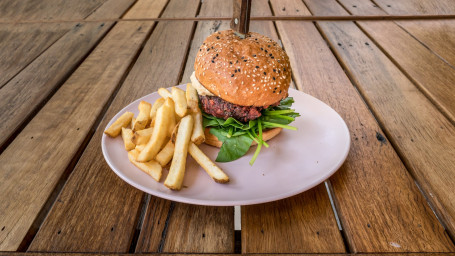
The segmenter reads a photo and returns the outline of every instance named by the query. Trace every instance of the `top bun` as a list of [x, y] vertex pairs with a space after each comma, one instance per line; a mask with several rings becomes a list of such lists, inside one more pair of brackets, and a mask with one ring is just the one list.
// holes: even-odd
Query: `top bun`
[[213, 94], [231, 103], [243, 106], [265, 107], [278, 102], [287, 96], [291, 78], [291, 70], [288, 57], [284, 50], [275, 42], [271, 39], [267, 37], [254, 32], [249, 32], [245, 39], [241, 39], [231, 30], [226, 30], [215, 33], [206, 38], [206, 39], [200, 48], [195, 60], [195, 76], [200, 83]]

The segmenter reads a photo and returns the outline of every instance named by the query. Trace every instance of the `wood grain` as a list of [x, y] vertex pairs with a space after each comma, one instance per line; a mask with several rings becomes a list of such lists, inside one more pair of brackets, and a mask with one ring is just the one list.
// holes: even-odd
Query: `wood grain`
[[[71, 30], [58, 40], [42, 54], [0, 89], [0, 119], [5, 121], [0, 123], [0, 148], [2, 148], [4, 143], [38, 110], [47, 99], [67, 78], [88, 53], [92, 49], [111, 27], [113, 23], [104, 23], [89, 23], [83, 24], [79, 23], [72, 27]], [[86, 19], [96, 19], [100, 17], [105, 17], [109, 13], [109, 17], [118, 17], [131, 5], [132, 0], [125, 1], [117, 0], [109, 0], [93, 14]], [[112, 8], [114, 4], [124, 8]], [[109, 9], [103, 11], [104, 7]]]
[[390, 0], [374, 0], [375, 4], [376, 3], [387, 12], [395, 12], [405, 14], [437, 14], [435, 15], [444, 14], [455, 14], [455, 6], [452, 0], [402, 0], [398, 1]]
[[43, 1], [27, 0], [22, 0], [18, 1], [14, 0], [4, 0], [0, 2], [0, 21], [11, 20], [34, 20], [41, 19], [45, 20], [72, 19], [77, 19], [84, 18], [90, 14], [106, 2], [107, 0], [74, 1], [60, 0], [47, 0]]
[[[398, 25], [409, 33], [440, 57], [455, 67], [455, 37], [455, 20], [432, 20], [416, 21], [395, 21]], [[452, 5], [444, 6], [444, 1], [427, 1], [423, 2], [419, 1], [409, 1], [400, 1], [396, 4], [391, 5], [385, 1], [376, 1], [380, 8], [381, 8], [386, 12], [383, 12], [377, 8], [371, 8], [367, 2], [363, 1], [359, 3], [356, 1], [345, 1], [344, 3], [348, 5], [355, 5], [359, 9], [359, 13], [371, 14], [373, 15], [383, 13], [381, 14], [401, 15], [409, 13], [414, 13], [420, 15], [426, 15], [435, 13], [444, 15], [445, 14], [455, 13], [455, 7]], [[428, 4], [435, 4], [429, 8]]]
[[[360, 90], [376, 115], [377, 119], [382, 123], [386, 131], [400, 155], [421, 186], [441, 217], [453, 235], [455, 231], [455, 194], [453, 188], [455, 184], [455, 169], [455, 128], [432, 104], [393, 64], [360, 30], [357, 26], [350, 22], [337, 24], [327, 22], [319, 23], [342, 61], [358, 85]], [[442, 251], [444, 247], [453, 250], [453, 245], [447, 247], [446, 239], [442, 236], [441, 227], [424, 229], [436, 233], [434, 234], [421, 233], [424, 237], [411, 239], [409, 243], [416, 244], [422, 240], [422, 246], [427, 246], [430, 235], [436, 240], [429, 249]], [[316, 12], [345, 13], [341, 7], [329, 9], [328, 5], [320, 6], [321, 2], [309, 1], [308, 5]], [[437, 241], [444, 242], [436, 247]]]
[[[36, 216], [47, 199], [67, 167], [77, 153], [81, 145], [83, 145], [87, 135], [92, 133], [91, 129], [128, 67], [142, 43], [151, 27], [151, 23], [143, 22], [117, 24], [113, 29], [87, 59], [73, 74], [3, 153], [0, 157], [0, 162], [4, 169], [1, 190], [2, 195], [11, 200], [2, 200], [0, 213], [3, 217], [0, 225], [6, 226], [2, 233], [1, 246], [2, 250], [15, 250], [29, 229]], [[36, 249], [44, 248], [52, 250], [51, 241], [44, 237], [51, 235], [43, 230], [38, 236], [31, 248]], [[60, 239], [70, 234], [62, 232], [57, 234]], [[14, 157], [22, 154], [27, 155], [27, 162], [22, 158]], [[61, 204], [69, 199], [59, 199]], [[87, 210], [83, 208], [78, 210]]]
[[[451, 85], [455, 83], [455, 75], [454, 68], [442, 60], [409, 34], [393, 22], [381, 21], [359, 21], [358, 24], [381, 48], [416, 84], [445, 115], [455, 124], [455, 91]], [[351, 0], [347, 4], [342, 0], [341, 3], [353, 14], [358, 14], [358, 7], [353, 7]], [[365, 4], [363, 10], [369, 7], [371, 13], [382, 13], [381, 9], [371, 6]], [[362, 1], [358, 0], [356, 5], [361, 6]]]
[[[0, 256], [133, 256], [138, 254], [126, 253], [102, 253], [104, 252], [96, 253], [67, 253], [63, 252], [59, 253], [37, 252], [28, 253], [18, 252], [7, 252], [9, 253], [0, 252]], [[452, 256], [454, 253], [395, 253], [391, 255], [400, 256]], [[319, 256], [369, 256], [372, 254], [316, 254]], [[314, 256], [314, 254], [265, 254], [272, 256]], [[165, 256], [170, 254], [162, 254], [151, 253], [147, 254], [139, 254], [145, 256]], [[194, 256], [204, 256], [208, 254], [172, 254], [178, 256], [183, 256], [187, 255]], [[373, 254], [376, 256], [389, 256], [392, 254], [383, 253]], [[222, 256], [232, 256], [232, 254], [216, 254]]]
[[[109, 120], [123, 107], [138, 98], [154, 91], [159, 87], [173, 85], [177, 83], [179, 73], [183, 63], [183, 57], [179, 60], [178, 56], [184, 56], [190, 37], [193, 22], [167, 22], [158, 24], [112, 103], [99, 127], [61, 193], [54, 206], [30, 247], [30, 251], [41, 250], [49, 251], [124, 252], [129, 251], [140, 212], [140, 204], [144, 194], [118, 178], [110, 169], [103, 159], [99, 144], [104, 128]], [[166, 9], [163, 15], [179, 11], [172, 7], [173, 2], [183, 2], [173, 0]], [[193, 5], [193, 10], [189, 7], [180, 11], [190, 11], [195, 14], [197, 5]], [[69, 203], [59, 204], [59, 200]], [[73, 241], [85, 241], [78, 243]], [[167, 51], [162, 50], [165, 46]]]
[[[429, 236], [434, 240], [441, 238], [445, 239], [446, 243], [440, 243], [438, 249], [451, 248], [439, 224], [435, 219], [415, 184], [395, 152], [361, 98], [336, 60], [313, 24], [295, 22], [279, 21], [277, 27], [286, 50], [290, 56], [296, 83], [299, 88], [327, 103], [339, 113], [346, 122], [351, 133], [351, 149], [345, 163], [330, 180], [333, 185], [334, 199], [349, 248], [351, 252], [388, 252], [432, 250], [432, 246], [425, 244]], [[291, 8], [282, 1], [271, 1], [276, 15], [295, 14], [297, 9], [301, 12], [307, 8], [302, 3], [295, 1], [295, 5]], [[425, 225], [430, 229], [426, 234], [419, 225]], [[330, 8], [336, 2], [329, 2], [324, 8]], [[409, 232], [411, 226], [416, 232]]]
[[[0, 235], [0, 249], [5, 250], [16, 250], [25, 236], [37, 228], [32, 226], [45, 202], [51, 194], [60, 177], [70, 163], [87, 136], [106, 102], [122, 77], [122, 73], [118, 73], [119, 70], [126, 70], [135, 53], [140, 48], [141, 38], [145, 38], [145, 32], [136, 30], [139, 26], [131, 24], [133, 26], [124, 26], [118, 35], [110, 36], [112, 43], [102, 43], [101, 48], [88, 58], [87, 62], [78, 69], [41, 111], [37, 115], [10, 146], [1, 154], [0, 159], [2, 170], [2, 181], [1, 194], [10, 200], [2, 200], [0, 209], [2, 231]], [[119, 38], [126, 35], [132, 36], [129, 40]], [[27, 156], [25, 160], [16, 156], [23, 154]], [[114, 47], [122, 48], [114, 51]], [[99, 68], [94, 72], [94, 66]]]
[[[287, 199], [272, 203], [249, 206], [243, 206], [241, 209], [242, 221], [242, 253], [268, 253], [279, 252], [290, 253], [313, 252], [344, 252], [344, 246], [333, 213], [326, 190], [323, 184], [316, 188], [300, 195]], [[253, 21], [251, 24], [251, 31], [255, 31], [270, 37], [277, 41], [279, 39], [274, 27], [273, 22], [263, 22]], [[253, 1], [252, 15], [271, 15], [271, 11], [267, 1]]]
[[158, 18], [162, 11], [163, 11], [163, 7], [167, 4], [168, 0], [138, 0], [130, 10], [125, 14], [124, 14], [122, 18], [127, 19], [133, 19], [154, 18]]
[[335, 219], [326, 190], [323, 184], [313, 189], [293, 197], [271, 203], [242, 207], [242, 253], [313, 253], [336, 252], [343, 253], [345, 250]]
[[[452, 50], [455, 48], [455, 20], [414, 20], [402, 21], [398, 20], [394, 22], [414, 37], [421, 43], [435, 54], [445, 61], [446, 61], [453, 67], [455, 67], [455, 51]], [[372, 2], [353, 0], [346, 0], [341, 3], [356, 10], [356, 13], [361, 13], [367, 15], [402, 15], [408, 13], [415, 13], [419, 15], [427, 15], [434, 12], [434, 8], [429, 11], [427, 8], [423, 7], [419, 1], [400, 1], [397, 9], [395, 4], [394, 6], [387, 4], [377, 0], [379, 7]], [[442, 10], [437, 9], [441, 15], [450, 13], [450, 8], [440, 9]], [[431, 3], [431, 1], [426, 1], [425, 3]]]
[[[169, 201], [152, 197], [145, 215], [141, 233], [139, 237], [136, 252], [176, 252], [193, 253], [197, 252], [212, 253], [234, 253], [234, 211], [233, 207], [217, 207], [197, 206], [179, 203], [174, 203], [170, 204]], [[222, 12], [222, 6], [228, 6], [219, 1], [206, 1], [202, 4], [200, 15], [205, 15], [215, 8]], [[186, 2], [176, 1], [167, 8], [173, 8], [176, 13], [178, 9], [185, 10], [197, 7], [197, 1]], [[165, 28], [161, 23], [155, 29], [159, 31], [172, 30], [168, 33], [182, 33], [174, 27]], [[192, 51], [197, 51], [195, 44], [197, 39], [193, 39], [193, 43], [190, 52], [190, 57]], [[200, 38], [196, 31], [195, 37]], [[193, 22], [187, 22], [188, 26]], [[189, 16], [190, 12], [184, 16]], [[191, 62], [189, 58], [187, 62]]]
[[[202, 21], [198, 22], [192, 41], [191, 47], [188, 56], [183, 75], [181, 83], [186, 83], [190, 82], [190, 77], [194, 70], [194, 62], [196, 57], [197, 51], [202, 44], [206, 37], [215, 32], [230, 29], [230, 21], [226, 20], [217, 20], [215, 21]], [[231, 1], [221, 0], [211, 0], [209, 1], [205, 1], [202, 5], [198, 17], [214, 16], [221, 17], [227, 17], [231, 16], [233, 7]]]
[[69, 30], [69, 29], [76, 24], [67, 23], [63, 24], [32, 24], [0, 25], [0, 75], [0, 88], [9, 80], [26, 66]]

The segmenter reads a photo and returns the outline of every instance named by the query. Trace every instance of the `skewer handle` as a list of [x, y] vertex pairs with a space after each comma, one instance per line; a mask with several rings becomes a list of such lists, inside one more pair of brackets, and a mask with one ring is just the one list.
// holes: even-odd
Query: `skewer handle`
[[251, 1], [253, 0], [233, 0], [233, 17], [230, 24], [232, 31], [233, 29], [236, 33], [236, 34], [243, 38], [245, 37], [245, 36], [249, 31], [250, 16], [251, 8]]

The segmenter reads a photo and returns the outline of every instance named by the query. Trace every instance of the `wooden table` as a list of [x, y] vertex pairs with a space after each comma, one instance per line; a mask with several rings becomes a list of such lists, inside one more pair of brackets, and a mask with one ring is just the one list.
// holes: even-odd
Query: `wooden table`
[[134, 100], [160, 88], [188, 82], [198, 47], [209, 33], [229, 28], [229, 19], [194, 20], [195, 17], [231, 17], [232, 2], [223, 0], [60, 0], [0, 0], [0, 251], [0, 255], [22, 254], [39, 255], [49, 252], [111, 253], [247, 254], [251, 253], [272, 254], [422, 253], [455, 253], [455, 19], [423, 19], [423, 15], [455, 15], [454, 0], [253, 0], [252, 16], [283, 16], [418, 15], [417, 19], [344, 21], [326, 20], [253, 20], [249, 29], [262, 33], [281, 42], [291, 59], [295, 87], [327, 103], [345, 119], [351, 133], [351, 148], [346, 162], [325, 184], [290, 198], [270, 203], [241, 207], [241, 231], [234, 228], [234, 207], [213, 207], [182, 204], [154, 197], [137, 190], [117, 177], [104, 161], [100, 146], [102, 132], [108, 121], [121, 109]]

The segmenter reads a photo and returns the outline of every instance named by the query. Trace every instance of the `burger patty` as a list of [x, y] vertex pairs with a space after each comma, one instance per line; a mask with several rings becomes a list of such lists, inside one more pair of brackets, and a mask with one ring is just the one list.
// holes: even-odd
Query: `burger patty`
[[[219, 97], [215, 96], [203, 96], [199, 95], [199, 97], [202, 109], [205, 113], [212, 115], [218, 118], [227, 119], [230, 117], [232, 117], [239, 121], [246, 123], [248, 121], [256, 119], [261, 116], [261, 111], [269, 106], [262, 107], [246, 106], [242, 106], [231, 103], [224, 100]], [[274, 106], [280, 104], [277, 102]]]

